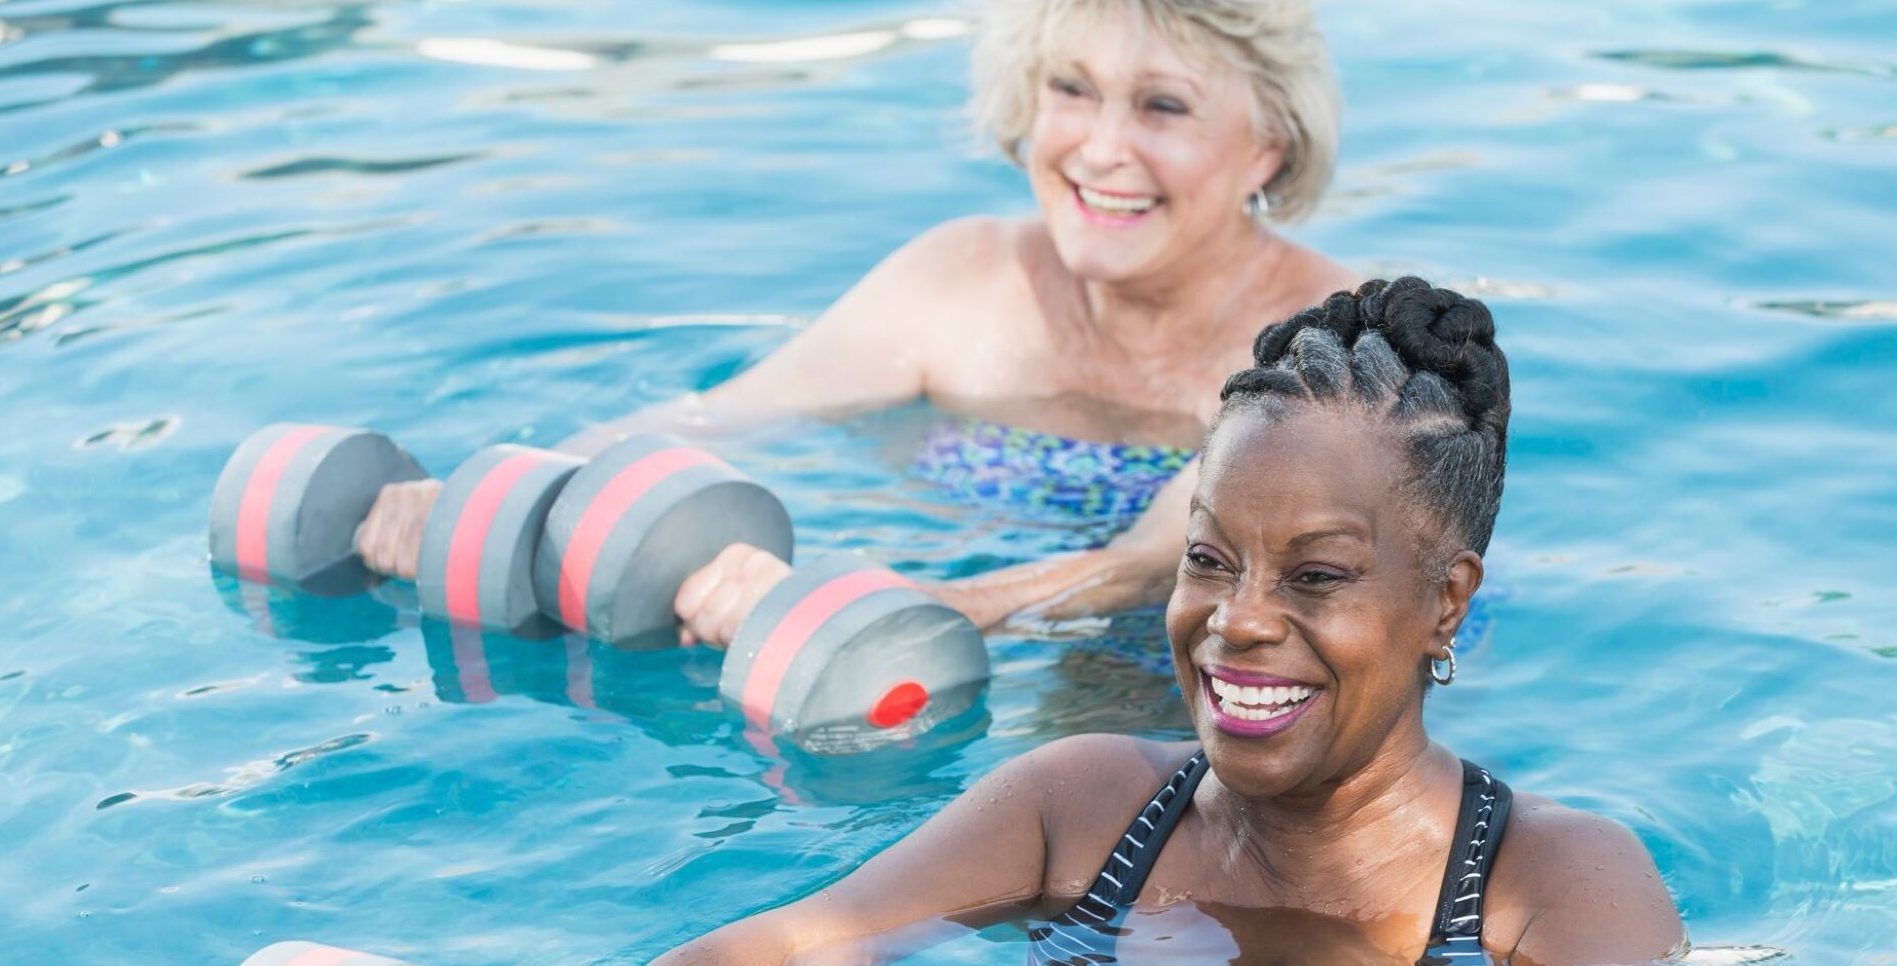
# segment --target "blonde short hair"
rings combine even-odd
[[[1295,222],[1311,213],[1331,178],[1337,154],[1340,98],[1332,68],[1308,0],[982,0],[979,33],[973,56],[972,112],[978,126],[1017,164],[1030,128],[1054,32],[1077,21],[1077,15],[1123,12],[1156,29],[1178,52],[1235,68],[1250,80],[1259,135],[1278,140],[1284,151],[1281,168],[1263,188],[1271,201],[1271,218]]]

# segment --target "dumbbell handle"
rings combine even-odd
[[[354,539],[357,554],[367,568],[384,576],[413,580],[416,576],[424,527],[443,486],[441,479],[428,478],[423,480],[403,481],[386,484],[381,488],[367,516],[358,527]]]

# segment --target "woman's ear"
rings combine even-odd
[[[1283,167],[1285,152],[1281,139],[1273,137],[1269,139],[1261,139],[1258,143],[1247,172],[1248,179],[1247,183],[1256,186],[1254,190],[1260,190],[1274,178]]]
[[[1481,557],[1472,551],[1464,550],[1456,555],[1449,565],[1446,577],[1440,588],[1441,613],[1438,620],[1432,642],[1436,647],[1447,648],[1453,640],[1457,631],[1468,612],[1470,602],[1481,584],[1484,576],[1484,565]]]

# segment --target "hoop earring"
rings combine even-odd
[[[1247,215],[1255,220],[1262,221],[1268,217],[1272,206],[1270,197],[1262,187],[1247,198],[1243,206],[1243,210]]]
[[[1455,641],[1453,637],[1442,658],[1431,658],[1429,665],[1429,676],[1437,685],[1444,686],[1450,685],[1456,677],[1456,663],[1454,653]],[[1446,661],[1447,665],[1446,673],[1438,670],[1438,664]]]

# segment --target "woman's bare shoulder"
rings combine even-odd
[[[1675,906],[1648,851],[1632,831],[1610,818],[1565,806],[1540,795],[1517,793],[1508,821],[1490,885],[1489,936],[1537,961],[1561,960],[1579,955],[1625,954],[1629,961],[1662,956],[1685,937]]]
[[[974,277],[992,277],[995,271],[1020,262],[1032,224],[993,216],[968,216],[944,222],[923,232],[892,256],[891,262],[899,260],[910,270],[927,274],[933,284],[953,286],[958,280]]]
[[[1293,288],[1297,305],[1288,309],[1287,316],[1303,308],[1321,304],[1333,293],[1356,289],[1364,281],[1358,273],[1314,249],[1287,241],[1291,251],[1289,268],[1299,282]]]
[[[1035,778],[1042,792],[1045,853],[1043,889],[1045,913],[1052,914],[1085,892],[1111,848],[1140,809],[1196,750],[1194,743],[1163,743],[1117,735],[1093,734],[1061,739],[1035,750]]]
[[[1092,796],[1124,789],[1139,789],[1138,796],[1148,796],[1189,758],[1197,748],[1192,742],[1160,742],[1114,734],[1085,734],[1058,739],[1042,746],[1023,758],[1033,758],[1033,771],[1039,777],[1070,792]]]

